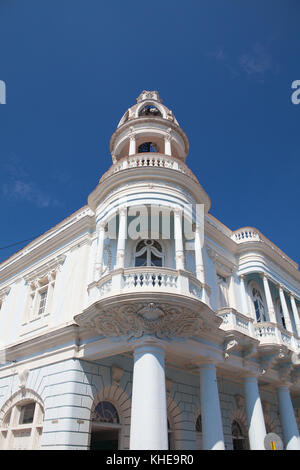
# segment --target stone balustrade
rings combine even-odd
[[[89,302],[95,301],[101,298],[108,296],[116,295],[120,293],[141,292],[167,292],[185,295],[201,300],[203,291],[205,286],[189,272],[168,268],[154,267],[142,267],[120,268],[110,272],[88,286]]]
[[[234,232],[232,237],[233,239],[236,243],[241,243],[249,241],[260,241],[260,237],[258,232],[251,228],[246,227],[246,228],[241,229]]]
[[[223,322],[220,328],[226,331],[230,331],[234,330],[247,335],[253,337],[254,333],[253,326],[253,320],[250,318],[244,315],[232,308],[223,308],[218,311],[218,316],[222,318]]]
[[[119,172],[123,170],[127,170],[131,168],[154,167],[165,168],[177,171],[182,173],[190,177],[197,182],[197,178],[185,163],[174,157],[169,157],[163,154],[150,152],[148,153],[141,153],[130,156],[127,156],[121,159],[117,162],[112,165],[106,173],[101,177],[100,182],[104,181],[106,179],[112,175]]]
[[[172,270],[152,268],[145,267],[143,268],[136,268],[124,269],[123,286],[124,290],[138,289],[142,289],[144,290],[148,289],[152,290],[154,288],[160,290],[170,290],[177,289],[177,282],[178,274]]]
[[[293,351],[300,351],[299,346],[299,342],[293,333],[287,331],[282,327],[278,324],[276,324],[269,322],[263,322],[254,324],[255,336],[259,339],[261,344],[273,344],[284,345],[289,349]]]
[[[218,315],[223,321],[220,327],[222,330],[242,333],[250,337],[259,340],[261,346],[285,346],[290,350],[296,352],[300,352],[300,340],[292,333],[287,331],[277,323],[265,322],[255,323],[253,319],[244,315],[232,308],[224,308],[219,310],[218,311]]]
[[[298,270],[298,264],[296,263],[290,258],[267,238],[261,233],[257,229],[250,227],[245,227],[232,232],[231,239],[235,241],[238,244],[249,242],[259,242],[266,245],[269,248],[280,256],[284,260],[292,266]]]

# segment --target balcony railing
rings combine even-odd
[[[203,284],[190,273],[185,271],[180,271],[169,268],[151,267],[135,267],[131,268],[125,268],[115,270],[104,276],[97,281],[92,283],[88,286],[89,302],[95,301],[103,298],[109,296],[117,295],[121,293],[140,292],[164,292],[175,293],[185,295],[202,300],[203,296],[203,289],[208,286],[201,285]]]
[[[218,311],[218,315],[222,318],[223,322],[220,328],[226,331],[230,331],[234,330],[249,336],[253,337],[254,333],[253,326],[253,320],[250,318],[240,313],[232,308],[223,308]]]
[[[231,236],[232,240],[239,244],[249,242],[259,242],[263,244],[272,249],[278,255],[292,266],[298,270],[298,264],[296,263],[274,244],[260,232],[256,229],[251,227],[244,227],[233,232]]]
[[[220,327],[223,331],[238,332],[244,334],[252,338],[259,340],[260,346],[285,346],[290,350],[296,352],[300,352],[300,339],[296,337],[293,333],[287,331],[278,324],[267,322],[256,323],[253,319],[246,316],[238,312],[232,308],[223,308],[218,311],[218,316],[222,318],[223,321]]]
[[[190,177],[195,181],[198,182],[197,178],[185,163],[174,157],[171,157],[163,154],[150,152],[148,153],[141,153],[134,155],[125,157],[121,159],[112,165],[106,173],[101,177],[100,182],[104,181],[106,179],[110,176],[123,170],[127,170],[131,168],[140,168],[144,167],[161,168],[165,168],[177,171],[182,173]]]
[[[249,241],[260,241],[260,237],[258,232],[251,228],[244,228],[234,232],[232,237],[236,243],[241,243]]]
[[[144,290],[148,289],[152,290],[154,289],[163,290],[170,290],[177,289],[177,283],[178,277],[177,273],[172,270],[163,269],[154,269],[144,267],[141,272],[141,268],[132,268],[124,270],[123,279],[123,290],[140,289]]]

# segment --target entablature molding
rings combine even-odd
[[[255,263],[253,259],[239,263],[238,275],[240,276],[243,275],[244,277],[251,274],[257,274],[261,276],[265,276],[274,284],[279,287],[281,284],[284,290],[290,294],[292,294],[296,299],[300,301],[300,282],[297,287],[295,284],[295,280],[285,273],[277,266],[264,257],[260,256],[260,259],[256,258]]]
[[[26,284],[31,284],[47,278],[50,280],[53,278],[64,262],[66,258],[66,255],[59,255],[53,259],[43,264],[24,276],[24,280]]]
[[[94,214],[89,207],[86,206],[82,209],[81,209],[50,230],[33,241],[24,248],[9,258],[0,265],[0,273],[3,280],[13,277],[17,274],[20,275],[20,271],[24,271],[31,265],[39,260],[48,256],[50,252],[61,250],[64,246],[64,251],[66,251],[66,246],[76,237],[80,236],[84,232],[90,233],[94,231],[95,223]]]
[[[0,365],[0,378],[11,374],[11,366],[24,368],[26,364],[31,369],[39,366],[43,364],[52,364],[68,358],[76,357],[80,342],[78,325],[72,321],[54,328],[50,328],[46,331],[42,333],[38,333],[30,337],[8,345],[0,351],[1,357],[5,358],[6,363]]]
[[[208,212],[211,203],[210,199],[198,181],[193,180],[190,176],[179,171],[175,171],[169,168],[163,167],[150,167],[135,167],[123,170],[112,174],[107,178],[100,182],[96,188],[91,192],[88,198],[88,203],[92,210],[98,213],[98,206],[106,198],[107,194],[112,192],[114,189],[117,196],[118,192],[118,188],[126,184],[131,185],[135,183],[139,183],[142,180],[157,186],[160,184],[163,186],[165,180],[169,185],[173,184],[180,186],[190,194],[197,204],[204,204],[206,213]],[[129,190],[130,192],[130,186],[128,186]]]
[[[8,287],[5,287],[1,289],[0,290],[0,310],[2,306],[2,305],[6,299],[9,294],[10,290],[11,290],[10,286],[6,286]]]
[[[217,249],[206,243],[206,248],[208,255],[212,260],[215,266],[217,271],[226,276],[229,276],[236,272],[237,268],[237,264],[230,260],[218,251]]]

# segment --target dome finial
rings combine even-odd
[[[138,103],[142,101],[151,99],[152,100],[157,101],[160,103],[162,103],[162,101],[159,95],[158,91],[148,91],[144,90],[138,97],[136,100],[137,102]]]

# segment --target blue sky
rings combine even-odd
[[[190,139],[190,151],[187,162],[212,200],[211,213],[233,230],[245,226],[257,227],[295,261],[300,263],[299,176],[299,136],[300,106],[291,103],[292,82],[300,78],[300,3],[296,0],[188,0],[184,1],[88,0],[0,0],[0,80],[5,81],[7,93],[5,105],[0,105],[0,194],[2,219],[0,241],[1,247],[38,236],[84,205],[103,172],[110,166],[109,139],[124,112],[144,89],[157,89],[164,102],[173,112]],[[0,262],[21,248],[23,244],[0,251]]]

